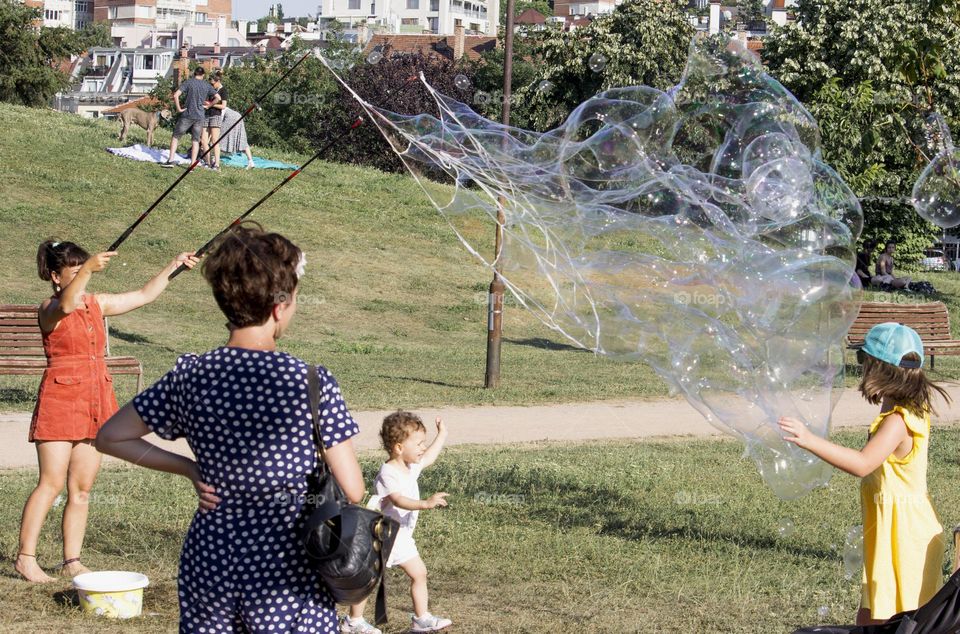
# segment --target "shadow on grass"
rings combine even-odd
[[[0,401],[5,402],[14,402],[19,403],[32,401],[36,398],[36,391],[30,391],[20,388],[0,388]]]
[[[591,352],[584,348],[554,341],[541,337],[533,337],[524,339],[504,339],[505,342],[514,345],[530,347],[548,350],[559,351]]]
[[[79,597],[77,591],[73,588],[71,588],[66,590],[54,593],[52,597],[56,604],[62,607],[72,608],[73,607],[80,607]]]
[[[459,389],[469,389],[481,387],[479,384],[475,385],[471,385],[455,384],[416,377],[393,376],[387,375],[373,375],[377,378],[399,381],[415,382],[419,383]]]
[[[111,325],[110,330],[110,336],[128,343],[137,344],[150,345],[171,353],[178,352],[168,346],[159,344],[144,336],[134,333],[123,331]]]
[[[585,528],[599,535],[611,536],[630,541],[680,539],[697,542],[703,541],[758,550],[779,551],[802,557],[820,559],[836,559],[836,552],[794,539],[782,540],[772,533],[760,532],[732,521],[731,512],[725,512],[719,495],[716,503],[688,504],[674,501],[674,491],[627,491],[586,482],[574,475],[559,474],[555,471],[540,472],[510,468],[490,469],[482,478],[466,486],[463,492],[466,497],[476,499],[490,491],[508,491],[510,499],[523,499],[522,516],[554,526],[561,531],[572,528]],[[453,492],[449,485],[446,490]]]

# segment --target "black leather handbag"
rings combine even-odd
[[[308,556],[336,602],[342,604],[355,604],[365,600],[378,587],[374,622],[381,624],[387,621],[386,608],[385,567],[399,528],[399,523],[377,511],[349,503],[326,462],[319,415],[319,378],[316,368],[310,364],[308,379],[314,438],[318,453],[318,468],[310,477],[307,500],[304,505],[305,522],[303,539]]]

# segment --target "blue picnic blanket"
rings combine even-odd
[[[121,157],[144,162],[162,163],[167,160],[168,150],[150,147],[140,144],[120,148],[105,148],[108,152]],[[260,169],[271,169],[294,170],[299,166],[254,156],[254,167]],[[245,153],[235,153],[237,154],[222,155],[221,160],[224,165],[241,168],[247,168],[247,159]],[[173,159],[176,164],[189,166],[190,162],[188,155],[177,154]]]
[[[297,165],[290,164],[266,159],[254,156],[253,160],[255,169],[270,169],[293,170],[299,169]],[[247,168],[247,157],[243,152],[226,155],[221,155],[221,161],[223,166],[227,166],[241,168]]]

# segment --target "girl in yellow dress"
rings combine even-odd
[[[945,391],[927,378],[922,369],[924,354],[920,336],[910,327],[890,322],[874,326],[868,333],[857,360],[863,365],[863,375],[859,388],[866,401],[881,405],[881,412],[871,424],[867,444],[860,450],[839,446],[814,434],[799,420],[783,417],[779,422],[787,440],[807,450],[837,468],[861,478],[864,561],[860,607],[856,625],[880,624],[899,612],[915,609],[929,600],[943,584],[942,568],[945,548],[943,530],[928,494],[926,479],[933,392],[949,400]]]

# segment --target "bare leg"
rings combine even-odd
[[[168,162],[174,162],[174,156],[176,155],[176,151],[178,146],[178,136],[174,135],[171,141],[168,159]]]
[[[193,140],[191,147],[191,164],[196,163],[198,155],[199,149],[199,142]]]
[[[219,169],[220,165],[221,149],[218,142],[220,134],[220,128],[214,127],[209,129],[210,139],[210,143],[214,144],[214,163]]]
[[[428,614],[428,602],[427,571],[424,563],[420,557],[417,556],[399,565],[409,577],[411,581],[411,596],[413,603],[415,616],[419,618]]]
[[[39,483],[28,498],[23,510],[19,540],[19,552],[14,568],[25,579],[32,582],[53,582],[53,578],[45,574],[36,561],[36,550],[40,532],[45,519],[57,496],[63,488],[66,480],[71,455],[72,443],[65,441],[47,441],[36,443],[39,467]]]
[[[207,128],[203,128],[201,133],[200,150],[201,155],[206,155],[209,143],[209,133]]]
[[[887,620],[876,620],[871,618],[871,612],[869,609],[860,607],[857,613],[855,625],[859,626],[866,625],[877,625],[885,623]]]
[[[251,150],[250,151],[249,147],[245,149],[245,153],[247,157],[248,161],[248,166],[247,164],[248,169],[254,167],[254,161]],[[960,260],[957,261],[960,262]]]
[[[79,558],[85,534],[89,507],[89,495],[99,469],[102,455],[94,448],[92,441],[80,441],[75,444],[72,450],[67,480],[68,500],[63,513],[63,553],[64,561]],[[71,577],[90,571],[78,562],[64,566],[63,572]]]
[[[357,604],[351,605],[349,608],[349,617],[352,619],[358,619],[363,617],[364,612],[366,604],[366,600],[365,600]]]

